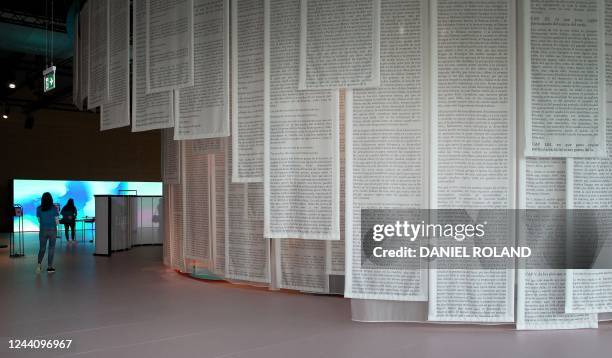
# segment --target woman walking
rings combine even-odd
[[[42,269],[41,266],[48,243],[48,265],[47,272],[51,273],[55,272],[53,265],[54,252],[57,232],[57,227],[59,220],[59,214],[58,209],[54,206],[52,197],[49,192],[45,192],[42,196],[41,205],[37,207],[37,215],[40,227],[39,236],[39,240],[40,246],[38,256],[38,263],[36,272],[40,273]]]
[[[61,212],[62,218],[60,222],[64,224],[66,241],[67,240],[70,244],[71,240],[76,244],[75,237],[75,228],[76,224],[77,210],[75,206],[72,198],[70,198],[67,203],[62,209]],[[68,235],[71,231],[72,236]]]

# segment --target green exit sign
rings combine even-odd
[[[54,89],[56,85],[56,75],[55,77],[56,67],[52,66],[43,71],[44,87],[44,92],[47,92]]]

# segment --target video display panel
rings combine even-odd
[[[135,182],[113,181],[83,181],[61,180],[36,180],[14,179],[13,184],[13,202],[23,206],[24,212],[24,231],[38,231],[39,227],[36,215],[36,209],[40,204],[41,197],[44,192],[50,192],[53,197],[55,203],[59,203],[63,207],[69,199],[73,199],[78,212],[78,219],[87,216],[91,217],[95,216],[95,204],[94,195],[112,194],[162,195],[162,182]],[[17,220],[15,220],[13,229],[17,230]]]

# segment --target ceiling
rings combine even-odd
[[[4,1],[0,6],[0,21],[26,26],[44,29],[50,26],[51,12],[53,8],[54,27],[54,31],[66,32],[66,18],[69,10],[73,3],[73,0],[21,0],[19,1]]]
[[[0,42],[0,110],[8,107],[11,113],[34,115],[40,109],[63,110],[77,110],[72,103],[72,33],[74,14],[79,10],[82,0],[11,0],[0,3]],[[57,67],[56,78],[57,88],[47,93],[43,93],[42,72],[52,63]],[[11,90],[8,86],[10,82],[16,83],[16,88]],[[53,38],[53,58],[51,54],[51,38]],[[53,9],[53,21],[51,21],[51,9]]]

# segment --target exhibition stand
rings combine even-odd
[[[86,237],[87,230],[91,231],[92,237],[89,241],[90,242],[94,242],[95,236],[95,217],[93,217],[85,216],[84,218],[75,220],[77,223],[81,222],[81,237],[83,242],[85,241]],[[89,229],[87,228],[87,224],[90,224]]]
[[[153,245],[161,245],[163,241],[162,216],[162,210],[163,200],[161,196],[110,195],[95,195],[96,225],[96,235],[94,256],[110,256],[113,252],[127,250],[134,246]]]
[[[24,249],[24,230],[23,211],[23,207],[16,203],[13,207],[13,214],[14,218],[17,218],[18,225],[17,227],[17,231],[13,230],[10,237],[9,243],[9,247],[10,257],[21,257],[25,256]]]

